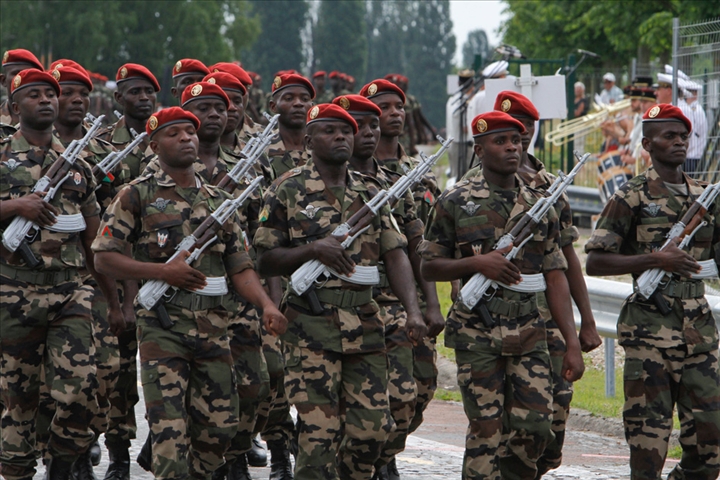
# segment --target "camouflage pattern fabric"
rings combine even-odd
[[[0,122],[0,140],[10,136],[14,134],[17,130],[18,129],[10,125]]]
[[[463,470],[464,478],[500,478],[499,451],[505,415],[510,430],[516,432],[507,445],[521,460],[502,478],[534,478],[537,470],[535,463],[552,437],[551,426],[552,396],[550,364],[543,318],[538,314],[535,295],[515,292],[499,287],[493,300],[486,305],[494,321],[492,326],[484,325],[477,314],[469,311],[459,301],[454,304],[448,317],[445,335],[446,346],[455,349],[458,366],[458,381],[469,421]],[[489,184],[480,172],[476,177],[458,183],[442,194],[435,205],[422,242],[418,249],[424,260],[439,258],[460,258],[489,253],[498,239],[516,223],[542,193],[521,184],[517,189],[503,190]],[[557,215],[552,209],[536,229],[535,235],[512,261],[523,274],[535,274],[567,267],[558,244],[560,233]],[[514,309],[518,314],[509,314]]]
[[[387,399],[387,358],[385,353],[384,330],[378,307],[374,301],[355,306],[338,306],[324,303],[323,316],[313,316],[303,298],[289,295],[284,312],[289,321],[288,330],[283,337],[287,374],[285,384],[289,400],[298,410],[298,434],[299,451],[296,460],[296,478],[335,478],[335,456],[337,452],[340,475],[344,478],[368,478],[392,425]],[[261,225],[255,236],[254,245],[259,250],[302,245],[328,235],[342,222],[350,218],[369,198],[369,188],[354,172],[348,172],[343,198],[337,198],[332,189],[326,187],[312,161],[283,175],[265,194],[265,206],[260,216]],[[347,252],[357,265],[374,266],[385,252],[406,246],[406,240],[393,226],[387,204],[372,221],[368,230],[355,240]],[[323,289],[368,291],[363,287],[331,277]],[[343,433],[339,405],[344,403],[346,410]],[[315,378],[312,386],[306,383]]]
[[[255,121],[245,112],[244,122],[242,128],[238,133],[243,140],[246,141],[260,133],[264,130],[263,125]]]
[[[295,424],[290,412],[290,404],[285,387],[285,362],[282,343],[278,338],[268,333],[263,326],[262,331],[263,355],[267,364],[270,381],[270,397],[261,403],[258,409],[258,420],[255,429],[260,432],[263,440],[269,444],[274,443],[289,446],[290,442],[295,436]]]
[[[631,465],[633,478],[654,478],[660,475],[672,423],[672,402],[676,401],[685,437],[696,434],[694,441],[686,440],[683,444],[683,457],[669,478],[715,478],[720,472],[720,402],[720,385],[717,380],[718,331],[705,296],[693,295],[670,296],[665,291],[663,295],[673,311],[664,317],[652,301],[646,301],[636,294],[631,295],[623,305],[618,321],[618,339],[626,352],[625,397],[624,417],[626,437],[631,448]],[[600,250],[627,255],[647,254],[664,243],[666,234],[702,192],[705,184],[683,175],[689,196],[672,195],[653,167],[622,185],[605,206],[595,231],[585,247],[586,251]],[[716,259],[720,230],[717,222],[718,206],[716,202],[702,219],[709,223],[696,233],[687,252],[697,260]],[[672,281],[684,285],[701,282],[673,277]],[[691,402],[686,396],[689,388],[694,388]]]
[[[287,150],[286,149],[279,133],[274,136],[266,150],[266,155],[270,162],[270,166],[273,172],[273,179],[277,179],[287,172],[291,170],[304,165],[310,161],[312,155],[306,150],[301,151]]]
[[[13,119],[10,110],[9,103],[9,99],[5,99],[0,105],[0,123],[11,126],[14,125]]]
[[[139,177],[144,168],[154,156],[152,152],[149,148],[149,140],[145,139],[142,143],[134,148],[122,162],[126,167],[126,175],[124,179],[126,184]],[[111,125],[99,133],[97,137],[112,144],[117,150],[121,150],[133,140],[131,133],[125,122],[124,117],[121,117],[115,124]],[[140,134],[144,132],[136,132]]]

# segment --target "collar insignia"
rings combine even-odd
[[[307,216],[308,219],[313,219],[318,210],[317,208],[310,204],[306,207],[306,209],[305,210],[301,210],[301,214],[302,213]]]
[[[476,205],[474,202],[470,201],[467,204],[461,207],[469,216],[473,216],[475,214],[479,207],[479,205]]]
[[[643,209],[646,213],[652,217],[656,217],[659,212],[661,208],[660,205],[658,205],[654,203],[651,203]]]
[[[155,202],[148,204],[151,206],[162,212],[164,212],[167,207],[170,203],[172,201],[164,199],[160,197],[155,200]]]

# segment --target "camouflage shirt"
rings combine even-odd
[[[260,215],[261,225],[254,238],[254,246],[260,251],[283,247],[288,248],[304,245],[330,235],[334,229],[360,209],[373,193],[374,188],[363,182],[356,173],[348,171],[343,199],[338,199],[332,189],[326,187],[313,163],[293,169],[277,180],[265,194],[265,204]],[[359,307],[332,308],[333,315],[319,317],[294,309],[291,295],[286,315],[290,321],[287,332],[282,339],[297,346],[348,353],[366,352],[385,349],[383,323],[377,314],[378,306],[372,301]],[[382,255],[391,250],[406,247],[406,238],[393,226],[389,208],[386,204],[370,224],[370,228],[356,239],[347,251],[357,265],[376,266]],[[368,287],[347,282],[331,276],[322,289],[367,291]]]
[[[18,129],[12,126],[1,122],[0,123],[0,140],[10,136],[14,134],[17,130]]]
[[[240,132],[240,136],[246,141],[250,138],[262,132],[264,129],[263,125],[254,121],[247,113],[245,113],[243,126]]]
[[[128,175],[123,179],[126,184],[139,177],[147,164],[151,161],[154,156],[149,147],[149,140],[146,138],[144,142],[134,148],[125,158],[123,162],[126,166],[126,172]],[[133,138],[126,124],[123,116],[120,120],[99,133],[98,137],[112,144],[117,150],[121,150],[131,142]],[[136,132],[140,134],[144,132]]]
[[[51,148],[47,149],[31,146],[20,131],[0,143],[2,150],[0,161],[0,201],[18,198],[29,194],[36,183],[65,150],[60,140],[53,135]],[[43,261],[40,270],[54,271],[70,268],[79,268],[85,266],[85,255],[81,240],[82,232],[66,233],[53,232],[46,229],[40,229],[35,240],[29,246],[36,258]],[[83,218],[99,215],[100,210],[95,193],[96,184],[89,165],[79,157],[68,171],[73,176],[66,180],[50,203],[58,209],[62,215],[82,214]],[[22,268],[28,268],[17,252],[11,255],[5,248],[0,248],[2,263]],[[11,222],[12,218],[2,223],[1,227],[3,231]]]
[[[280,178],[283,174],[297,167],[305,165],[311,159],[311,154],[306,150],[299,151],[295,150],[286,150],[282,139],[279,133],[272,139],[266,151],[266,155],[269,160],[274,179]]]
[[[128,244],[133,244],[133,257],[140,262],[165,263],[175,253],[175,249],[184,238],[189,235],[214,211],[229,197],[226,193],[202,181],[201,177],[196,176],[200,187],[180,188],[168,174],[161,169],[153,174],[140,177],[124,187],[111,204],[103,217],[98,235],[92,246],[94,252],[113,252],[124,253]],[[218,234],[219,239],[204,251],[191,266],[209,277],[231,276],[254,266],[246,250],[240,225],[236,217],[228,220]]]
[[[601,250],[624,255],[648,254],[660,247],[666,240],[665,236],[674,224],[679,221],[695,200],[703,192],[705,185],[683,174],[689,197],[676,196],[671,193],[654,168],[650,167],[647,171],[635,177],[623,185],[610,199],[602,212],[596,228],[585,247],[585,251]],[[669,348],[687,345],[690,354],[718,348],[718,336],[716,325],[705,297],[695,298],[682,298],[665,297],[673,308],[673,313],[663,316],[652,301],[646,301],[637,295],[632,295],[626,303],[634,309],[633,314],[621,314],[618,323],[618,337],[621,345],[636,345]],[[718,243],[720,239],[720,227],[717,223],[718,211],[718,201],[705,214],[706,226],[700,229],[692,239],[688,253],[698,261],[718,258]]]
[[[426,261],[438,258],[461,258],[490,253],[501,236],[509,231],[543,194],[518,182],[520,186],[514,189],[504,190],[488,183],[480,172],[475,178],[460,181],[441,195],[435,205],[425,232],[425,238],[418,248],[418,252]],[[552,208],[535,229],[535,234],[512,261],[523,274],[535,274],[568,267],[559,247],[560,230],[556,213]],[[465,350],[476,350],[492,344],[495,340],[492,332],[481,330],[475,326],[480,324],[476,314],[468,311],[460,302],[455,302],[448,317],[445,338],[447,347]],[[519,300],[526,295],[500,287],[494,297],[511,302]],[[535,328],[529,324],[521,328]]]
[[[9,109],[9,99],[5,99],[0,105],[0,123],[7,125],[13,126],[13,121],[12,116]]]

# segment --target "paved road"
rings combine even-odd
[[[462,406],[454,402],[433,401],[429,406],[425,422],[417,432],[408,439],[406,450],[398,456],[398,468],[404,480],[423,479],[421,480],[460,478],[463,454],[464,436],[466,422]],[[569,430],[566,439],[564,465],[544,477],[548,479],[569,479],[596,480],[629,478],[628,457],[628,450],[623,438],[581,431]],[[147,435],[147,426],[144,420],[144,406],[142,402],[136,408],[139,427],[138,438],[133,442],[131,455],[133,460],[131,475],[132,480],[151,480],[153,476],[140,468],[134,461]],[[252,468],[251,473],[254,479],[268,479],[270,468]],[[107,468],[107,454],[104,450],[102,464],[95,469],[96,476],[101,480]],[[40,466],[34,480],[44,480],[44,468]],[[673,467],[675,461],[669,460],[666,464],[665,474]]]

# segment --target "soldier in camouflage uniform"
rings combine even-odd
[[[89,165],[79,157],[71,167],[66,180],[50,203],[42,201],[42,192],[30,193],[36,183],[66,149],[52,133],[53,123],[57,117],[60,87],[52,75],[30,68],[17,74],[13,81],[11,94],[12,108],[20,119],[20,130],[4,142],[0,165],[0,219],[4,231],[16,215],[20,215],[40,226],[28,248],[41,265],[32,269],[19,252],[11,253],[3,247],[0,251],[0,318],[3,368],[0,374],[3,402],[6,407],[1,420],[2,446],[0,457],[0,475],[9,480],[33,478],[36,461],[36,420],[41,382],[41,368],[46,368],[46,379],[52,379],[49,390],[57,410],[50,421],[48,479],[69,479],[71,466],[91,445],[96,436],[90,426],[97,411],[97,384],[91,310],[92,287],[83,285],[79,270],[85,267],[94,276],[108,303],[108,321],[112,332],[116,334],[126,328],[113,280],[95,272],[90,246],[99,225],[99,207],[95,194],[95,182]],[[75,232],[53,232],[54,215],[79,215],[83,220]]]
[[[209,67],[211,73],[223,72],[228,73],[236,77],[244,86],[246,91],[243,95],[243,109],[244,121],[238,127],[238,133],[243,141],[247,141],[252,137],[263,130],[262,124],[253,120],[249,113],[248,107],[250,100],[250,88],[253,84],[253,81],[248,73],[236,63],[220,62]]]
[[[325,88],[327,76],[326,72],[321,70],[314,73],[312,77],[313,85],[316,92],[316,96],[315,103],[318,104],[327,103],[331,103],[335,96],[332,90]]]
[[[511,262],[502,257],[505,251],[492,250],[495,244],[529,209],[542,194],[523,185],[515,177],[520,158],[522,124],[505,113],[490,112],[474,118],[475,152],[483,160],[484,170],[474,178],[460,182],[442,194],[436,203],[419,250],[423,258],[422,271],[427,278],[437,281],[467,279],[477,272],[500,284],[491,299],[483,304],[489,313],[488,318],[469,310],[459,301],[454,304],[448,317],[445,337],[447,346],[456,350],[458,381],[469,422],[463,466],[463,479],[500,479],[499,456],[504,419],[516,436],[507,448],[524,450],[521,462],[508,472],[503,472],[502,478],[513,479],[535,478],[535,463],[551,439],[552,397],[550,364],[543,319],[538,313],[535,293],[519,292],[514,287],[524,275],[542,274],[548,285],[547,295],[550,308],[566,336],[577,344],[567,282],[563,272],[567,265],[559,249],[559,225],[555,211],[551,209],[535,230],[535,234]],[[574,356],[565,358],[570,380],[581,377],[584,366],[577,347]]]
[[[702,280],[688,278],[701,270],[698,262],[710,259],[718,261],[717,244],[720,240],[717,199],[701,219],[708,223],[697,231],[685,252],[672,245],[659,252],[671,227],[680,220],[706,186],[682,173],[692,125],[679,108],[668,104],[659,104],[643,115],[643,148],[651,155],[652,167],[624,184],[609,200],[602,213],[595,231],[585,247],[588,252],[587,271],[588,275],[617,275],[631,273],[634,278],[648,269],[659,268],[668,273],[658,288],[657,302],[666,301],[671,311],[663,315],[654,299],[646,300],[637,293],[630,296],[623,305],[618,322],[618,339],[625,352],[624,386],[625,402],[623,414],[626,438],[630,447],[631,479],[660,479],[673,424],[673,411],[676,406],[681,426],[680,443],[683,449],[682,459],[669,474],[668,479],[716,479],[720,473],[720,374],[718,362],[718,331],[704,292]]]
[[[404,174],[414,168],[416,161],[407,156],[399,141],[399,137],[403,130],[405,93],[392,83],[382,79],[378,79],[365,85],[360,91],[360,95],[367,97],[380,107],[382,114],[380,118],[381,137],[375,155],[380,165],[398,174]],[[415,405],[415,414],[412,419],[409,432],[414,432],[423,422],[423,413],[432,399],[437,386],[436,348],[434,336],[429,335],[419,344],[413,346],[413,364],[412,371],[417,385],[418,393]],[[428,172],[420,183],[415,185],[412,192],[418,218],[426,225],[432,206],[440,192],[437,181],[432,172]],[[430,332],[440,332],[445,320],[441,312],[435,287],[425,283],[420,291],[421,303]],[[395,461],[388,466],[389,473],[396,473]]]
[[[151,432],[153,457],[152,470],[156,478],[208,477],[223,463],[223,454],[236,432],[239,412],[236,381],[227,333],[228,313],[225,295],[213,295],[202,291],[210,277],[220,277],[230,281],[237,292],[262,309],[267,328],[274,333],[283,333],[286,321],[264,291],[254,270],[243,239],[244,235],[237,217],[228,221],[219,231],[219,240],[206,249],[191,267],[184,262],[187,254],[165,264],[179,243],[205,220],[229,195],[205,183],[193,168],[197,153],[199,120],[190,113],[178,108],[169,108],[149,118],[147,130],[151,135],[151,148],[158,155],[161,169],[152,175],[141,177],[122,190],[108,209],[93,247],[104,270],[113,271],[119,278],[154,279],[165,281],[177,289],[164,306],[173,325],[167,329],[161,326],[156,309],[149,311],[137,306],[141,376]],[[133,260],[124,255],[128,241],[134,243]]]
[[[370,478],[381,448],[393,426],[386,395],[388,372],[383,323],[371,288],[331,276],[323,286],[312,289],[322,311],[315,314],[306,297],[287,292],[285,310],[291,323],[284,337],[287,371],[286,386],[290,400],[298,410],[298,451],[294,478],[301,479]],[[345,250],[331,232],[361,208],[377,187],[362,182],[357,174],[349,171],[346,166],[353,149],[353,134],[357,132],[357,124],[345,110],[335,105],[324,104],[314,107],[308,114],[308,146],[314,153],[312,162],[288,172],[266,193],[260,228],[256,234],[254,243],[259,252],[259,269],[263,275],[289,275],[308,260],[315,259],[345,275],[351,273],[356,265],[372,267],[381,259],[386,263],[390,285],[406,307],[409,325],[424,327],[411,278],[410,265],[402,249],[407,243],[391,220],[389,207],[385,204],[371,221],[369,228]],[[424,333],[424,328],[408,331],[411,341],[418,342]]]
[[[34,68],[43,71],[43,66],[33,53],[24,49],[5,50],[2,60],[2,71],[0,71],[0,83],[5,89],[8,97],[0,105],[0,123],[10,126],[14,126],[19,122],[19,117],[12,111],[10,98],[11,84],[16,74],[25,69]]]
[[[180,102],[186,87],[195,83],[201,82],[206,75],[210,73],[209,69],[200,61],[195,59],[186,58],[177,61],[173,68],[172,74],[173,86],[170,93]]]
[[[404,450],[410,424],[414,416],[417,397],[417,386],[413,374],[413,346],[407,334],[407,315],[401,302],[389,287],[384,263],[380,262],[379,267],[381,275],[380,284],[374,288],[374,299],[380,307],[385,329],[385,340],[389,363],[389,375],[388,390],[391,414],[396,425],[395,431],[391,433],[380,458],[376,464],[376,477],[387,478],[387,464],[392,461],[394,466],[389,469],[395,473],[394,456]],[[353,155],[349,161],[349,166],[363,175],[365,181],[379,183],[382,188],[387,189],[403,176],[380,166],[373,156],[380,137],[380,120],[381,110],[371,101],[359,95],[338,96],[333,102],[349,111],[358,124],[359,131],[354,140]],[[417,217],[411,191],[407,189],[405,198],[401,198],[397,205],[393,205],[393,217],[408,242],[408,255],[416,274],[416,281],[428,290],[434,289],[434,284],[428,286],[419,274],[420,259],[415,250],[422,237],[424,225]],[[436,337],[445,324],[439,323],[429,335]]]

